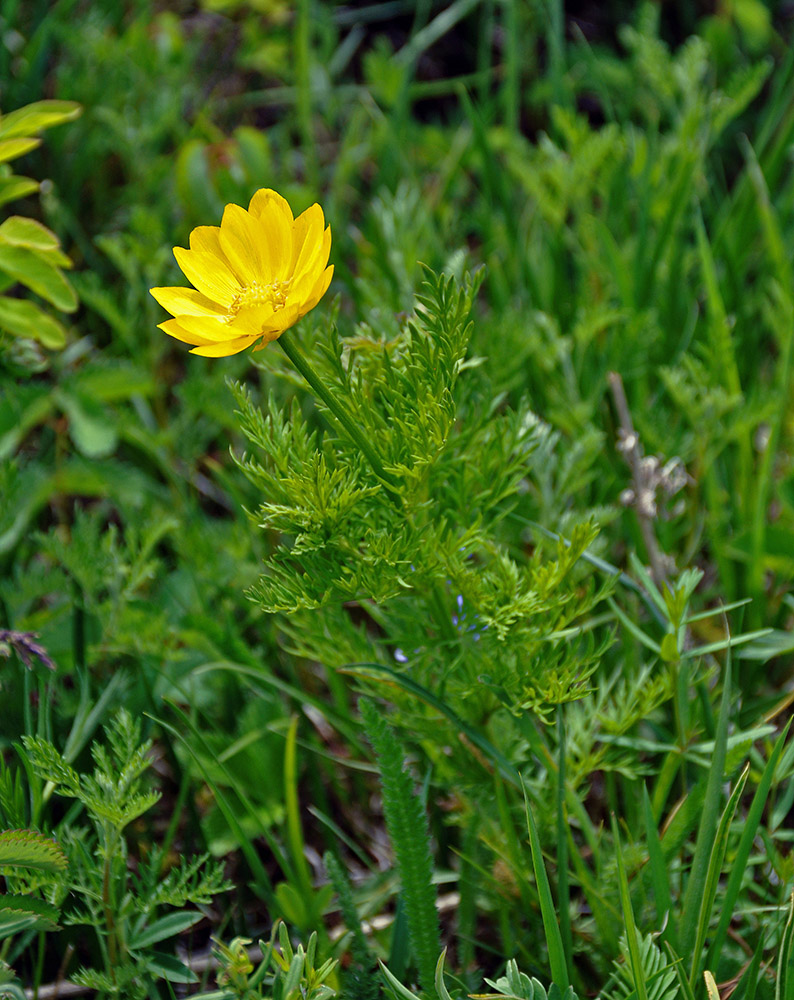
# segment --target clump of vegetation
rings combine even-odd
[[[168,12],[145,0],[9,7],[0,32],[0,661],[0,997],[56,996],[61,986],[101,997],[309,1000],[484,996],[492,1000],[785,998],[791,993],[794,757],[788,736],[794,530],[791,399],[794,225],[794,49],[784,7],[746,0],[712,10],[689,4],[601,5],[479,0],[362,4],[202,1]]]

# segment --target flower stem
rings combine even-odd
[[[401,485],[400,479],[385,470],[379,457],[362,430],[356,423],[344,406],[323,381],[299,348],[291,333],[285,332],[278,338],[278,342],[296,369],[303,377],[317,396],[321,399],[337,420],[353,443],[360,449],[378,478],[388,487],[398,489]]]

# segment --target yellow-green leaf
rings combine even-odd
[[[39,183],[32,179],[15,175],[0,177],[0,205],[19,198],[24,197],[38,190],[39,188]]]
[[[60,271],[34,251],[24,247],[0,243],[0,268],[16,280],[29,288],[63,311],[70,312],[77,308],[77,295]]]
[[[38,305],[31,301],[3,296],[0,300],[0,329],[18,337],[35,339],[48,349],[55,350],[63,348],[66,343],[66,332],[63,326],[53,317],[44,312]]]
[[[4,162],[18,157],[35,148],[41,144],[41,139],[34,137],[19,137],[8,139],[0,140],[0,162]]]
[[[87,458],[103,458],[112,454],[118,444],[118,436],[116,428],[105,408],[89,397],[63,393],[58,396],[60,404],[69,419],[69,433],[76,447]]]
[[[0,237],[4,242],[14,245],[28,247],[32,249],[48,250],[57,249],[59,245],[57,236],[40,223],[32,219],[18,216],[11,216],[0,225]]]
[[[0,138],[4,139],[19,136],[28,136],[63,122],[75,119],[80,115],[82,108],[76,102],[52,100],[36,102],[11,112],[0,119]]]
[[[663,638],[660,647],[660,654],[662,659],[666,662],[674,662],[681,658],[678,647],[677,638],[674,633],[668,633]]]

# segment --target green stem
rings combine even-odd
[[[102,903],[107,934],[108,970],[111,979],[115,984],[116,978],[115,971],[117,963],[117,950],[116,929],[112,896],[112,856],[115,843],[111,827],[107,823],[104,838],[105,855],[103,866]]]
[[[400,479],[385,470],[376,452],[362,430],[355,422],[349,413],[323,381],[299,348],[290,332],[282,334],[278,339],[279,344],[296,369],[303,377],[317,396],[321,399],[337,420],[353,443],[360,449],[378,478],[388,487],[398,489],[402,484]]]

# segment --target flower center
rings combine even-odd
[[[265,284],[255,281],[244,287],[237,293],[229,307],[229,314],[226,321],[234,319],[242,309],[246,309],[268,304],[272,305],[275,312],[285,307],[291,279],[287,279],[283,281],[275,281],[269,284]]]

